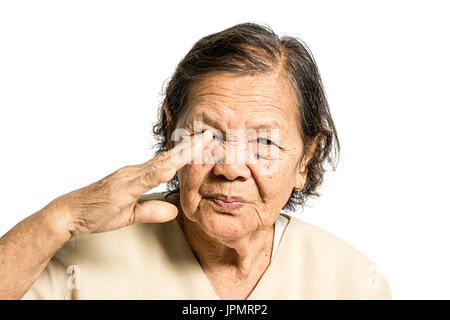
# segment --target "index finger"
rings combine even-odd
[[[206,130],[201,135],[183,136],[182,141],[173,148],[164,153],[159,155],[143,164],[144,171],[149,169],[164,168],[171,168],[175,169],[175,172],[188,163],[190,163],[199,156],[208,145],[213,141],[212,138],[213,135],[211,130]]]
[[[175,169],[177,171],[187,164],[192,162],[198,163],[197,159],[201,161],[201,155],[204,150],[213,140],[213,135],[211,130],[204,130],[206,131],[199,135],[194,135],[191,139],[187,139],[176,146],[172,149],[167,159],[168,165],[172,165]]]
[[[162,183],[170,180],[180,168],[193,160],[196,156],[200,155],[205,148],[211,143],[213,134],[210,130],[206,130],[203,134],[194,136],[182,142],[164,155],[160,155],[144,164],[141,168],[139,174],[132,178],[128,185],[128,189],[130,193],[137,197],[147,191],[157,186]]]

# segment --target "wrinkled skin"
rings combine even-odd
[[[184,128],[191,134],[198,131],[198,127],[194,128],[194,120],[203,122],[203,130],[210,129],[218,136],[222,135],[223,139],[217,139],[215,146],[211,153],[214,158],[214,163],[189,164],[178,170],[178,178],[180,185],[179,203],[182,213],[178,215],[188,240],[202,266],[215,286],[216,291],[224,297],[245,297],[262,274],[270,261],[274,224],[282,208],[289,198],[293,188],[303,186],[306,180],[307,171],[306,166],[316,145],[308,149],[302,162],[301,156],[303,151],[296,94],[290,82],[281,72],[251,76],[220,74],[210,75],[196,82],[191,89],[186,110],[177,122],[177,128]],[[231,213],[225,213],[206,197],[217,193],[246,198],[247,204]],[[265,134],[249,137],[238,133],[230,139],[226,135],[227,128],[238,132],[245,132],[271,121],[275,123],[270,124]],[[277,168],[269,174],[264,170],[273,166]],[[238,162],[237,157],[242,156],[244,150],[244,161]],[[278,128],[278,137],[271,135]],[[242,280],[242,288],[238,289],[240,280]],[[266,140],[257,138],[270,139],[275,145]],[[264,156],[258,159],[255,153]],[[227,289],[230,282],[234,284]]]
[[[177,171],[185,165],[202,154],[203,150],[214,141],[212,132],[206,131],[201,135],[197,135],[183,141],[175,147],[141,164],[122,167],[100,180],[82,188],[73,191],[56,198],[43,208],[23,220],[8,232],[0,238],[0,299],[20,299],[29,290],[31,286],[57,251],[70,239],[86,234],[113,231],[137,223],[160,223],[174,219],[178,212],[177,207],[166,201],[150,200],[139,204],[138,199],[142,194],[173,178]]]
[[[123,167],[94,183],[56,198],[43,208],[22,221],[0,239],[0,299],[17,299],[22,297],[32,285],[56,251],[72,238],[91,233],[112,231],[136,223],[155,223],[169,221],[177,216],[187,240],[220,299],[245,299],[251,293],[269,265],[273,241],[273,225],[293,188],[302,186],[306,180],[307,166],[316,144],[312,144],[301,162],[302,148],[295,95],[287,80],[276,72],[252,77],[246,76],[214,75],[197,82],[192,89],[188,106],[176,126],[187,129],[187,136],[175,146],[170,145],[169,150],[141,164]],[[152,200],[139,204],[138,199],[142,194],[171,179],[177,172],[180,183],[180,195],[175,194],[166,201]],[[247,201],[244,206],[232,212],[226,213],[206,197],[215,193],[243,197]],[[271,124],[263,137],[247,130],[259,123],[273,119],[277,124]],[[193,134],[195,119],[204,119],[206,130],[203,134]],[[226,129],[233,129],[237,135],[233,137],[226,135]],[[198,164],[197,159],[208,159],[213,161]],[[236,156],[243,156],[243,161],[234,161]],[[274,134],[277,125],[279,137]],[[221,130],[224,139],[219,138]]]

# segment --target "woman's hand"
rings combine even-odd
[[[89,233],[111,231],[134,223],[147,222],[163,222],[173,219],[177,214],[177,208],[172,204],[162,201],[148,201],[141,204],[137,203],[138,198],[144,193],[162,183],[170,180],[181,167],[197,158],[200,154],[203,160],[203,150],[212,142],[212,134],[209,130],[202,134],[184,140],[172,149],[142,164],[123,167],[97,182],[59,197],[40,210],[23,220],[0,238],[0,299],[18,299],[24,296],[55,253],[59,249],[72,237]]]
[[[178,170],[201,154],[206,147],[212,140],[212,132],[208,130],[202,134],[186,138],[172,149],[142,164],[126,166],[96,182],[84,187],[61,196],[54,200],[48,205],[58,217],[57,219],[62,228],[69,232],[71,238],[85,234],[112,231],[135,223],[150,222],[165,222],[175,218],[178,212],[176,206],[164,201],[153,200],[138,204],[137,200],[143,194],[159,185],[172,179]]]

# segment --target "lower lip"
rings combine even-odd
[[[217,199],[214,198],[210,200],[213,200],[215,204],[223,208],[228,209],[232,209],[230,210],[241,208],[244,204],[244,202],[238,202],[240,201],[232,202],[227,202]]]

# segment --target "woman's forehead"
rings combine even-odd
[[[296,94],[288,79],[283,73],[261,73],[253,75],[240,75],[220,73],[206,76],[193,82],[191,88],[189,95],[193,101],[199,101],[208,99],[213,100],[224,100],[222,101],[232,100],[238,102],[265,102],[277,104],[284,102],[291,102],[295,103],[296,99]]]
[[[184,118],[187,120],[198,120],[207,117],[209,121],[212,118],[220,118],[224,120],[234,115],[239,117],[247,122],[256,122],[260,119],[265,118],[274,118],[274,121],[280,126],[287,125],[288,119],[298,114],[297,97],[295,92],[289,82],[286,78],[274,73],[267,74],[249,75],[238,75],[220,74],[206,77],[196,82],[191,86],[186,113]]]

